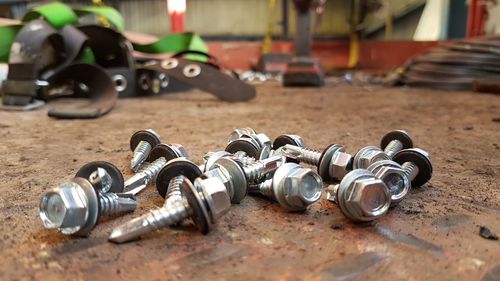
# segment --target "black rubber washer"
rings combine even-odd
[[[274,141],[272,146],[274,150],[275,150],[283,146],[288,144],[296,146],[301,146],[301,144],[296,142],[294,139],[287,135],[279,135]]]
[[[415,178],[412,182],[412,187],[417,188],[429,181],[432,176],[433,168],[431,163],[427,156],[423,154],[417,150],[413,149],[406,149],[398,152],[393,156],[393,160],[401,165],[406,162],[411,162],[418,166],[419,172]]]
[[[105,169],[110,176],[112,180],[112,186],[108,192],[117,193],[122,193],[124,189],[124,180],[123,175],[119,169],[113,164],[109,162],[103,161],[94,161],[86,164],[79,169],[75,175],[75,177],[80,177],[89,180],[90,175],[95,172],[97,168],[101,168]]]
[[[210,223],[208,220],[209,218],[205,214],[207,209],[201,204],[204,204],[200,199],[195,188],[191,182],[187,180],[185,180],[181,187],[181,192],[186,198],[192,211],[192,215],[191,218],[201,233],[205,235],[210,231]]]
[[[170,180],[179,175],[183,175],[192,182],[202,174],[202,173],[198,166],[192,162],[188,160],[184,159],[177,159],[167,163],[160,171],[156,179],[156,187],[160,195],[165,198]]]
[[[245,152],[248,156],[258,159],[259,154],[259,150],[258,147],[256,147],[251,143],[249,141],[238,139],[228,144],[225,150],[226,151],[234,154],[235,153],[239,151],[241,151]]]
[[[154,147],[159,144],[160,144],[160,139],[154,134],[146,130],[141,130],[136,132],[132,135],[132,136],[130,140],[130,147],[132,151],[136,148],[140,141],[146,141],[150,143],[152,147]]]
[[[395,130],[386,134],[381,140],[381,142],[380,147],[384,150],[389,143],[393,140],[398,140],[402,143],[403,147],[403,149],[406,149],[413,148],[413,142],[409,135],[405,132],[401,130]]]
[[[275,150],[288,144],[296,146],[301,146],[301,144],[297,143],[294,139],[286,135],[279,135],[274,141],[272,146],[274,150]],[[294,163],[298,164],[301,162],[297,160],[292,158],[286,157],[286,162]]]
[[[171,147],[165,144],[158,144],[152,149],[148,158],[148,161],[151,162],[161,157],[166,157],[164,158],[168,161],[179,157],[174,150],[171,149]]]
[[[317,167],[318,174],[321,176],[324,181],[328,181],[330,177],[329,175],[329,171],[327,171],[327,174],[322,174],[324,173],[320,170],[321,164],[322,162],[326,152],[328,152],[328,151],[331,147],[337,145],[335,144],[330,144],[324,149],[320,157]]]

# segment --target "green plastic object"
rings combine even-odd
[[[86,7],[81,8],[77,9],[74,9],[74,11],[78,16],[82,16],[88,14],[94,14],[98,16],[101,16],[107,19],[117,30],[122,31],[125,29],[125,23],[124,19],[120,13],[118,11],[111,7],[86,6]]]
[[[9,25],[5,26],[0,26],[0,62],[8,62],[9,55],[12,43],[13,43],[18,32],[22,27],[22,25]]]
[[[27,13],[25,15],[22,20],[25,23],[38,18],[43,18],[54,27],[59,29],[60,28],[67,24],[78,24],[78,18],[75,12],[68,6],[62,3],[58,2],[54,2],[49,4],[39,6],[34,8]]]
[[[123,31],[125,26],[124,20],[121,14],[113,8],[109,7],[87,6],[73,10],[68,5],[58,2],[54,2],[49,4],[38,6],[29,11],[23,18],[23,23],[39,18],[43,18],[50,24],[56,28],[61,28],[67,24],[78,24],[78,16],[82,16],[88,14],[93,14],[106,18],[118,31]],[[178,52],[186,50],[193,50],[208,53],[208,48],[204,41],[198,35],[188,32],[168,35],[161,38],[157,41],[149,44],[140,44],[135,42],[131,42],[135,51],[151,54],[158,54],[172,52]],[[9,55],[11,46],[15,39],[15,37],[22,25],[10,25],[8,26],[0,26],[0,62],[7,62]],[[193,54],[188,54],[185,58],[204,62],[208,60],[205,56]],[[85,50],[83,58],[85,62],[94,62],[93,54],[89,50]]]
[[[184,50],[194,50],[203,52],[208,53],[208,48],[204,41],[201,38],[201,37],[193,33],[175,33],[177,34],[167,35],[161,38],[157,41],[153,43],[147,44],[140,44],[133,42],[132,43],[134,50],[144,53],[150,53],[155,54],[173,52],[178,52]],[[191,54],[185,57],[194,60],[202,61],[206,61],[208,59],[204,56]]]
[[[91,48],[87,47],[86,46],[83,50],[82,59],[82,63],[90,64],[94,64],[95,62],[95,56]]]

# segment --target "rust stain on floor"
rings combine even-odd
[[[258,98],[250,102],[231,104],[220,102],[210,95],[197,92],[167,95],[152,98],[121,100],[111,114],[96,120],[54,120],[46,116],[47,109],[30,112],[0,112],[2,168],[0,172],[0,226],[2,230],[0,242],[0,280],[11,280],[278,280],[499,280],[500,242],[483,239],[478,234],[480,225],[484,225],[498,235],[500,231],[500,125],[500,96],[461,92],[444,92],[422,89],[358,87],[330,81],[324,89],[285,89],[273,84],[258,86]],[[160,132],[164,141],[183,144],[196,162],[206,151],[224,149],[227,135],[234,127],[249,126],[273,138],[282,133],[300,134],[309,146],[321,148],[331,143],[342,143],[351,153],[366,145],[377,145],[384,134],[391,129],[407,129],[412,135],[417,145],[429,150],[435,171],[431,181],[419,189],[412,190],[407,198],[385,217],[373,224],[357,225],[345,219],[335,205],[323,199],[303,214],[289,213],[262,197],[247,197],[240,205],[234,205],[212,233],[204,237],[188,222],[180,227],[165,229],[147,235],[141,240],[122,245],[109,244],[106,239],[112,228],[163,203],[153,187],[138,196],[139,207],[134,214],[101,222],[88,239],[73,239],[42,228],[38,216],[39,194],[70,177],[87,161],[102,160],[114,162],[128,177],[130,156],[128,145],[130,135],[138,129],[154,128]]]

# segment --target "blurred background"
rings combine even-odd
[[[313,37],[312,54],[319,59],[324,70],[328,72],[343,69],[361,68],[366,69],[389,69],[399,66],[412,56],[437,45],[439,41],[500,34],[500,6],[496,0],[317,0],[317,8],[312,14],[311,32]],[[293,39],[296,32],[296,14],[293,1],[289,0],[107,0],[78,1],[63,1],[70,4],[104,4],[116,8],[125,17],[125,30],[159,36],[174,32],[192,31],[202,36],[207,42],[210,48],[210,52],[233,68],[242,69],[255,68],[261,55],[268,52],[293,53]],[[34,1],[0,0],[0,17],[20,19],[31,8],[47,1]],[[177,18],[172,18],[173,12],[177,12]],[[383,43],[390,40],[391,44]]]

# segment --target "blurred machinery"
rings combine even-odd
[[[295,57],[288,64],[285,72],[283,76],[283,86],[306,86],[319,87],[324,85],[324,74],[320,67],[319,62],[311,57],[312,37],[312,33],[311,29],[312,23],[312,11],[315,10],[321,11],[321,7],[326,3],[326,0],[294,0],[295,8],[297,17],[296,22],[296,32],[294,45],[295,47]]]

